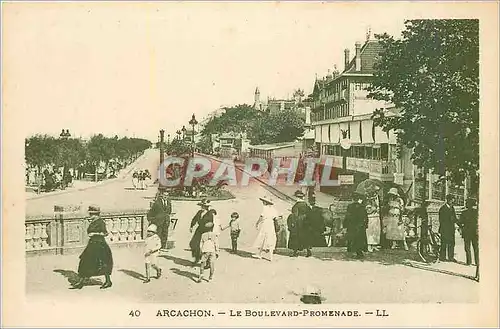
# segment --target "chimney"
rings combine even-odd
[[[350,53],[349,49],[346,48],[344,51],[345,55],[345,66],[344,70],[347,70],[349,64],[350,58]]]
[[[361,59],[360,55],[361,49],[361,44],[360,42],[356,42],[355,45],[356,50],[355,59],[355,71],[361,71]]]

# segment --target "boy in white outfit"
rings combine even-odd
[[[160,279],[162,271],[158,264],[157,257],[161,248],[161,240],[157,233],[157,225],[151,224],[147,230],[147,236],[145,240],[145,255],[146,279],[144,283],[150,283],[150,277],[151,267],[155,269],[157,273],[156,279]]]
[[[204,269],[208,267],[210,268],[210,275],[208,281],[212,281],[215,268],[215,261],[218,256],[218,251],[217,236],[212,232],[206,232],[202,234],[201,241],[201,254],[202,252],[201,260],[199,276],[197,282],[199,283],[202,281]]]

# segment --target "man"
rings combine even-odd
[[[311,250],[311,240],[309,232],[310,228],[309,222],[307,219],[310,209],[309,205],[304,201],[305,195],[302,191],[298,190],[294,194],[297,199],[297,201],[292,208],[292,213],[287,220],[288,228],[290,235],[288,244],[288,248],[293,250],[293,257],[298,256],[298,251],[302,251],[305,247],[307,253],[305,257],[309,257],[312,255]]]
[[[475,199],[468,199],[466,202],[466,209],[462,213],[460,219],[460,225],[464,242],[465,251],[466,255],[466,261],[467,265],[471,265],[472,261],[471,252],[471,244],[473,249],[475,265],[477,266],[479,262],[478,237],[478,212]]]
[[[440,207],[439,212],[439,231],[441,238],[440,261],[447,261],[456,262],[456,260],[454,257],[455,235],[455,225],[457,221],[456,213],[452,204],[453,203],[453,199],[452,195],[446,195],[446,203]]]
[[[170,222],[170,216],[172,212],[172,208],[171,201],[168,197],[168,193],[165,186],[159,186],[157,196],[148,214],[148,218],[151,224],[155,224],[157,228],[157,233],[161,240],[161,250],[165,252],[166,247]]]
[[[307,220],[309,225],[310,231],[309,230],[310,238],[310,242],[312,247],[327,247],[326,242],[324,234],[325,230],[325,221],[323,217],[323,209],[316,205],[316,201],[313,197],[309,202],[311,207],[311,211],[309,212]]]
[[[347,232],[347,251],[356,253],[356,258],[360,259],[364,257],[363,252],[367,247],[367,241],[366,230],[368,226],[368,217],[365,205],[363,204],[364,200],[363,196],[358,194],[354,194],[353,201],[347,208],[346,214],[343,225]]]

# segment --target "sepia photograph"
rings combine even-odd
[[[497,326],[498,320],[498,6],[497,2],[454,3],[228,2],[2,2],[2,86],[3,302],[24,304],[15,320],[11,312],[5,325],[108,325],[134,326],[139,324],[164,325],[193,326],[214,324],[237,327],[244,321],[270,320],[276,325],[305,326],[416,325]],[[41,318],[26,317],[30,303],[48,306],[46,313],[34,305]],[[95,304],[96,314],[111,313],[101,321],[82,310]],[[246,322],[254,327],[265,322]]]

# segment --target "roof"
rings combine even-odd
[[[280,143],[268,144],[255,145],[251,145],[248,147],[252,149],[265,150],[272,150],[290,147],[294,147],[295,146],[295,142],[284,142]]]
[[[383,50],[382,45],[376,40],[368,40],[362,47],[360,51],[361,63],[361,70],[356,72],[355,67],[355,57],[351,60],[344,73],[372,74],[375,72],[374,65],[379,55]]]

